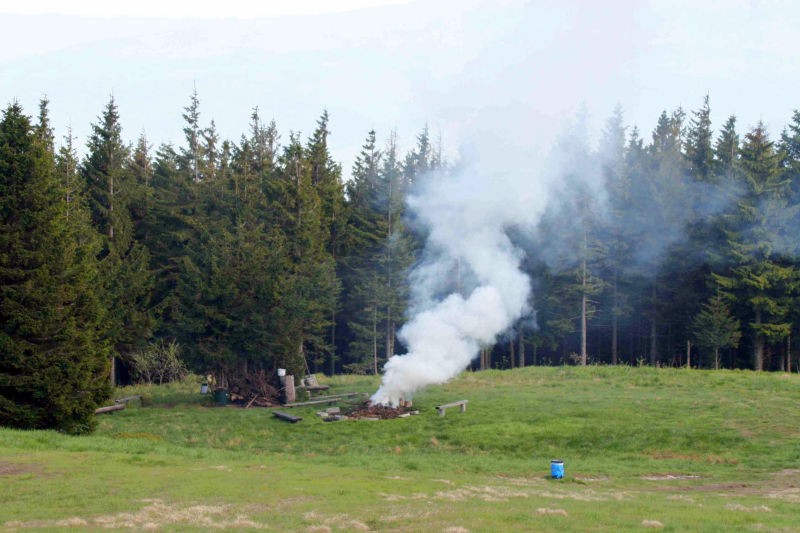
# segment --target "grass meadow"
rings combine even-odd
[[[268,408],[213,407],[196,380],[156,387],[135,387],[117,390],[116,398],[140,393],[145,397],[125,410],[100,416],[96,433],[78,438],[53,432],[0,429],[0,531],[137,530],[180,531],[409,531],[458,533],[512,531],[800,531],[800,374],[592,366],[588,367],[538,367],[506,371],[466,372],[448,384],[424,390],[413,399],[421,414],[397,420],[322,422],[313,406],[290,410],[304,419],[295,425],[276,419]],[[378,377],[340,376],[322,380],[333,392],[374,392]],[[468,398],[467,412],[450,409],[444,418],[437,415],[435,405]],[[550,479],[550,460],[563,459],[566,474],[563,480]]]

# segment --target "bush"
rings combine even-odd
[[[181,380],[187,375],[188,371],[184,363],[180,358],[181,347],[175,340],[167,342],[163,339],[149,343],[146,348],[128,355],[125,360],[129,365],[133,379],[136,383],[161,384]]]

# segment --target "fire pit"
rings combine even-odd
[[[369,400],[365,400],[356,404],[345,410],[338,412],[338,408],[332,408],[323,413],[317,413],[326,420],[335,421],[339,420],[352,419],[373,420],[403,418],[413,415],[419,414],[419,411],[413,409],[411,401],[401,401],[399,407],[392,407],[379,404],[372,404]]]
[[[373,404],[368,400],[356,406],[346,415],[351,418],[368,418],[391,419],[404,417],[419,413],[413,409],[410,402],[401,402],[398,407],[392,407],[379,404]]]

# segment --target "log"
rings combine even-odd
[[[295,416],[290,414],[278,411],[273,411],[273,415],[280,419],[287,421],[291,423],[295,423],[302,420],[302,417]]]
[[[115,405],[100,407],[95,410],[95,414],[106,413],[125,409],[125,404],[115,404]]]
[[[447,408],[459,406],[460,408],[460,412],[466,412],[466,406],[469,400],[465,400],[467,399],[436,406],[439,416],[445,416],[445,412]]]
[[[327,404],[335,403],[339,401],[339,398],[335,398],[333,399],[319,399],[302,402],[298,402],[288,403],[283,404],[283,407],[297,407],[322,404],[328,403]]]
[[[120,404],[126,404],[130,401],[137,400],[141,400],[143,396],[139,395],[135,395],[131,396],[117,399],[114,400],[115,403]]]

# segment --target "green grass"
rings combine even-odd
[[[297,424],[282,423],[266,408],[212,407],[195,382],[119,390],[118,395],[144,394],[143,403],[101,418],[95,435],[74,438],[52,432],[0,430],[0,529],[66,530],[115,528],[205,531],[213,528],[279,531],[637,531],[661,524],[666,531],[796,531],[800,516],[800,376],[787,374],[592,366],[466,373],[450,383],[424,391],[414,399],[421,415],[398,420],[323,422],[311,407],[292,410],[305,419]],[[371,377],[340,376],[326,380],[334,392],[374,392],[379,381]],[[454,408],[439,418],[433,406],[458,399],[470,400],[465,414]],[[554,457],[565,460],[566,479],[549,480],[549,463]]]

